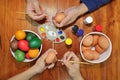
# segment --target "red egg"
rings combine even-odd
[[[28,41],[26,40],[22,40],[18,41],[18,48],[23,51],[28,51],[29,49]]]
[[[26,53],[25,57],[28,59],[30,59],[30,57],[28,53]]]

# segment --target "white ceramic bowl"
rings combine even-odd
[[[22,62],[29,62],[33,61],[38,58],[38,57],[40,54],[42,50],[42,45],[41,43],[41,47],[40,47],[38,55],[34,58],[32,59],[27,59],[25,58],[26,59]],[[30,30],[22,30],[28,33],[32,33],[36,35],[40,40],[42,38],[36,33]],[[10,51],[14,58],[15,58],[15,53],[14,52],[11,48],[10,46]],[[15,39],[15,35],[13,35],[10,41],[11,42]]]
[[[83,59],[88,62],[93,63],[99,63],[103,62],[109,58],[111,54],[112,48],[112,44],[110,40],[107,35],[103,34],[105,33],[97,32],[91,32],[87,34],[82,38],[82,39],[80,43],[80,53]],[[87,60],[84,56],[82,52],[82,49],[81,49],[83,41],[88,35],[94,35],[95,34],[105,36],[108,40],[109,41],[109,45],[108,49],[101,54],[100,53],[100,58],[96,60]]]

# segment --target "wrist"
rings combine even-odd
[[[83,78],[81,74],[79,73],[81,72],[78,72],[74,75],[76,76],[71,76],[72,80],[83,80]]]

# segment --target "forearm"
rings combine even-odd
[[[70,77],[73,79],[71,80],[84,80],[81,74],[80,73],[79,71],[77,74],[76,73],[74,77]]]
[[[28,80],[38,73],[37,69],[36,71],[36,66],[34,66],[30,68],[22,73],[19,74],[13,77],[12,77],[9,79],[7,80]]]
[[[80,16],[88,12],[88,10],[87,6],[83,3],[82,3],[78,6],[77,7],[77,11],[79,12],[77,12],[79,16]]]

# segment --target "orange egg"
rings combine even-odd
[[[88,36],[84,38],[83,43],[84,46],[91,46],[93,42],[93,36],[92,35],[88,35]]]
[[[83,51],[83,53],[84,57],[88,60],[92,60],[94,58],[93,51],[88,49],[88,50]]]
[[[99,35],[93,35],[93,41],[92,46],[94,46],[98,43],[99,37]]]
[[[49,64],[53,63],[57,61],[57,58],[55,53],[56,52],[50,51],[47,56],[45,60],[46,63]]]
[[[87,47],[82,45],[81,50],[82,48],[82,52],[88,49],[91,49],[91,47]]]
[[[101,35],[98,41],[99,46],[103,49],[106,50],[109,46],[109,42],[106,37],[102,36]]]
[[[101,54],[102,53],[105,51],[98,45],[96,45],[95,48],[96,51]]]
[[[66,17],[64,13],[62,12],[58,12],[54,18],[57,23],[59,23]]]
[[[96,60],[100,58],[100,54],[98,52],[94,51],[93,52],[93,59]]]

